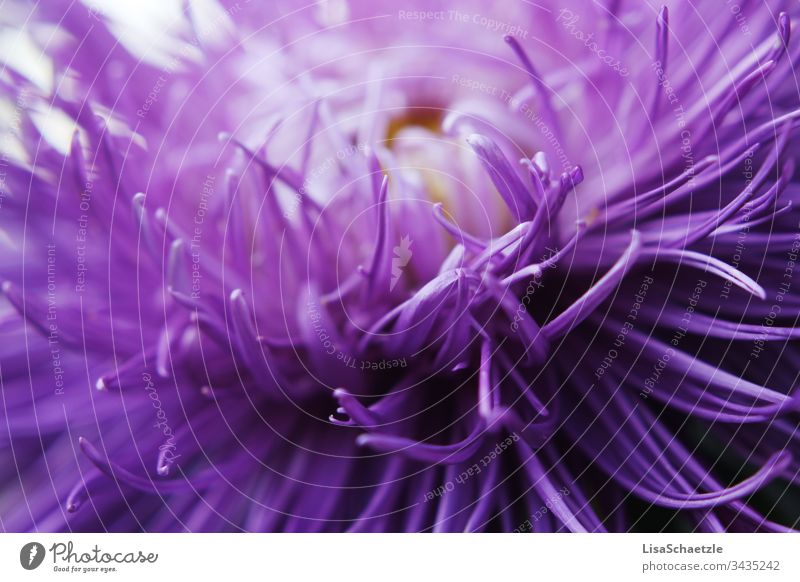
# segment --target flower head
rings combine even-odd
[[[1,145],[0,222],[3,237],[2,460],[6,468],[0,512],[5,530],[288,531],[593,531],[668,528],[714,531],[791,529],[800,517],[782,502],[797,480],[797,317],[795,266],[800,249],[793,147],[800,112],[794,66],[800,50],[789,34],[798,17],[777,3],[719,17],[718,3],[571,2],[559,5],[406,2],[403,11],[388,2],[325,0],[303,10],[286,3],[146,2],[134,11],[88,2],[11,7],[0,40],[8,48],[0,79],[0,105],[8,130]]]

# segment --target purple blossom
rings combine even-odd
[[[789,34],[798,17],[795,3],[740,1],[735,11],[714,1],[545,3],[407,2],[325,0],[302,10],[289,3],[145,2],[126,12],[124,3],[56,2],[4,5],[0,31],[0,240],[3,246],[0,369],[0,527],[6,531],[621,531],[636,529],[783,531],[797,526],[798,375],[800,218],[793,204],[800,193],[792,153],[800,120],[795,64],[800,50]]]

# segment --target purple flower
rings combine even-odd
[[[792,204],[800,194],[792,155],[800,113],[794,65],[800,56],[790,3],[632,2],[504,3],[503,9],[476,2],[403,2],[326,0],[301,11],[289,3],[206,2],[87,3],[54,1],[32,7],[14,1],[2,17],[0,208],[2,289],[0,526],[7,531],[471,531],[786,530],[797,526],[797,425],[799,216]]]

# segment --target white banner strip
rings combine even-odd
[[[800,580],[800,537],[791,535],[743,534],[608,534],[604,535],[536,534],[437,535],[421,534],[288,534],[0,534],[0,581],[101,579],[111,581],[185,579],[189,575],[201,581],[223,576],[230,580],[323,580],[327,582],[393,581],[402,582],[430,581],[551,580],[605,579],[614,580]]]

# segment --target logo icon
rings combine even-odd
[[[45,549],[42,544],[35,542],[30,542],[23,546],[20,552],[20,562],[23,568],[27,570],[33,570],[40,566],[45,557]]]
[[[391,263],[391,272],[390,291],[393,290],[402,275],[403,269],[409,262],[412,256],[411,246],[412,242],[409,236],[407,235],[400,240],[400,244],[393,249],[394,256]]]

